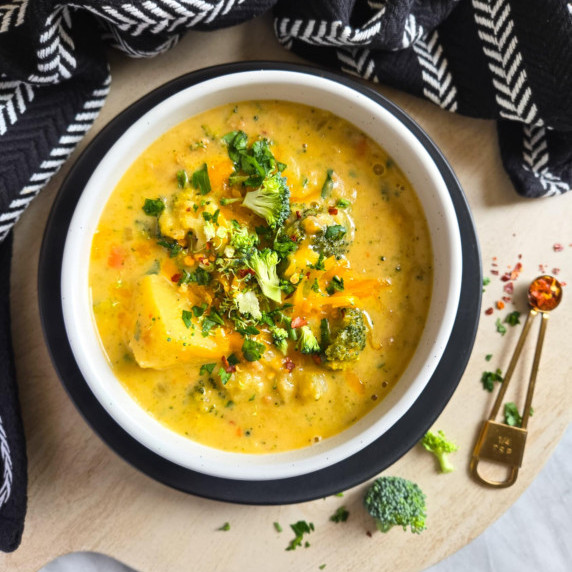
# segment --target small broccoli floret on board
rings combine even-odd
[[[384,533],[388,531],[394,526],[401,526],[405,530],[409,527],[412,533],[418,534],[425,529],[426,511],[425,496],[417,484],[400,477],[379,477],[371,485],[364,496],[364,504],[367,511],[375,520],[377,529]]]
[[[430,431],[426,433],[421,442],[424,448],[428,451],[433,453],[437,459],[442,473],[448,473],[454,471],[454,467],[449,460],[448,455],[458,450],[458,445],[447,439],[443,431],[439,430],[436,435]]]

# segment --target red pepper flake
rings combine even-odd
[[[304,318],[298,317],[294,317],[291,322],[291,328],[294,329],[307,325],[308,321]]]
[[[486,315],[490,315],[493,314],[494,310],[494,308],[493,307],[489,307],[485,312]]]
[[[328,209],[328,213],[331,215],[337,215],[338,213],[338,209],[334,207],[329,207]]]
[[[511,297],[507,296],[503,296],[503,301],[507,303],[511,302]]]
[[[522,270],[522,265],[519,261],[515,266],[510,275],[510,279],[512,280],[516,280]]]
[[[557,275],[560,273],[560,268],[555,267],[555,268],[552,269],[552,274]]]
[[[507,273],[502,276],[501,277],[501,281],[506,282],[510,281],[511,279],[511,275]]]
[[[297,241],[297,237],[294,233],[293,235],[290,235],[290,239],[294,242],[296,243]]]
[[[493,261],[496,261],[497,259],[496,255],[495,257],[492,258]]]
[[[297,209],[296,214],[297,219],[301,219],[302,216],[300,211],[298,210]]]
[[[492,262],[491,266],[496,267],[499,265],[495,262]]]
[[[497,275],[499,274],[499,271],[494,269],[493,268],[490,272],[491,274],[496,276]]]
[[[285,368],[288,372],[292,372],[292,371],[295,367],[295,363],[288,357],[287,357],[283,360],[283,364]]]
[[[501,300],[500,300],[496,302],[496,305],[499,310],[500,310],[504,309],[505,305],[503,301]]]
[[[229,364],[228,360],[226,356],[222,356],[222,362],[226,373],[234,373],[236,370],[236,366],[234,365]]]
[[[252,269],[248,269],[242,268],[244,269],[239,269],[237,273],[240,278],[244,278],[247,274],[255,275],[255,273]]]
[[[521,260],[522,258],[522,254],[518,254],[518,259]]]
[[[560,243],[555,243],[553,246],[554,253],[555,252],[560,252],[564,250],[564,246]]]
[[[539,271],[543,273],[546,272],[546,266],[543,264],[539,264],[538,269],[539,267]]]
[[[509,283],[505,284],[503,290],[508,294],[513,294],[514,290],[514,286],[513,282],[507,282]]]
[[[321,366],[322,362],[322,359],[320,355],[318,354],[312,354],[312,356],[311,356],[314,362],[319,366]]]
[[[177,283],[181,279],[182,275],[181,273],[177,273],[171,276],[171,281]]]

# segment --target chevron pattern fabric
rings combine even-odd
[[[0,0],[0,255],[4,268],[9,268],[9,232],[27,206],[63,164],[92,125],[105,101],[111,82],[105,54],[109,46],[133,57],[152,57],[172,48],[187,30],[213,30],[239,23],[273,9],[275,35],[282,46],[309,60],[373,82],[387,83],[429,100],[445,110],[471,116],[498,120],[498,135],[502,161],[518,193],[527,197],[556,196],[571,190],[572,179],[572,3],[561,0],[295,0],[41,0]],[[0,395],[10,395],[10,399],[0,399],[0,550],[13,550],[19,545],[25,512],[26,462],[11,358],[7,304],[8,272],[0,276]]]

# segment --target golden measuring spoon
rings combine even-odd
[[[488,419],[484,423],[475,446],[470,464],[471,473],[480,483],[495,487],[507,487],[513,484],[516,480],[522,461],[527,433],[527,427],[543,344],[550,311],[554,310],[561,302],[562,294],[562,286],[555,277],[548,275],[541,275],[532,282],[528,290],[528,300],[531,307],[510,363]],[[533,321],[539,313],[542,317],[522,418],[521,427],[515,427],[495,421]],[[492,481],[481,476],[478,471],[479,459],[492,460],[509,466],[511,470],[506,481]]]

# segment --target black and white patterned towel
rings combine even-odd
[[[150,57],[172,48],[187,29],[212,30],[241,22],[273,9],[275,33],[282,46],[309,60],[374,82],[387,83],[427,99],[444,109],[474,117],[497,119],[500,150],[504,166],[519,194],[529,197],[555,196],[570,190],[572,182],[572,2],[555,0],[76,0],[0,0],[0,243],[24,210],[62,165],[90,127],[104,103],[111,82],[105,55],[108,45],[134,57]],[[8,308],[9,243],[0,244],[0,484],[0,550],[13,551],[20,543],[26,506],[26,458],[13,369]]]

